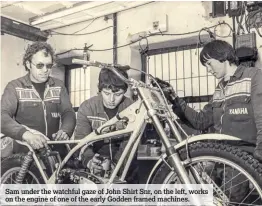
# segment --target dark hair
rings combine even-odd
[[[32,60],[32,56],[38,52],[44,50],[46,53],[46,57],[49,53],[50,54],[52,58],[52,62],[56,61],[55,60],[55,53],[53,49],[48,43],[44,42],[43,42],[37,41],[39,42],[34,42],[33,44],[29,45],[28,46],[23,58],[23,65],[24,65],[26,70],[28,70],[27,65],[26,67],[26,62]]]
[[[114,92],[116,92],[121,89],[124,89],[122,90],[126,91],[128,87],[128,85],[124,82],[114,73],[111,70],[104,68],[100,71],[99,78],[99,82],[98,86],[99,92],[101,92],[103,88],[110,89]],[[118,70],[124,77],[128,78],[128,75],[126,71],[118,69]]]
[[[206,44],[203,48],[200,54],[200,60],[203,66],[204,64],[204,67],[209,58],[210,59],[212,58],[217,60],[221,62],[229,61],[230,64],[233,64],[232,63],[236,65],[238,64],[238,59],[233,48],[230,44],[225,41],[221,40],[215,40]]]

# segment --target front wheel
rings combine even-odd
[[[214,203],[220,203],[220,205],[262,205],[262,165],[249,154],[235,147],[219,143],[209,142],[200,142],[189,145],[189,152],[192,162],[185,164],[185,167],[188,172],[190,179],[194,179],[196,183],[213,184]],[[182,184],[176,173],[170,170],[169,166],[163,163],[159,168],[152,180],[152,184]],[[187,155],[185,147],[177,152],[179,152],[182,161],[186,160]],[[192,178],[193,176],[198,178]]]
[[[21,166],[23,162],[25,155],[26,154],[15,154],[3,159],[1,163],[1,183],[4,184],[16,184],[16,177],[21,169]],[[35,165],[35,164],[32,163],[27,172],[23,180],[22,184],[44,184],[44,183],[43,179],[42,179],[39,171]]]

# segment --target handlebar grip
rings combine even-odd
[[[78,59],[72,59],[72,63],[76,64],[87,65],[91,65],[95,63],[93,62],[84,60]]]
[[[128,65],[119,65],[117,64],[113,66],[116,68],[122,70],[129,70],[131,67]]]

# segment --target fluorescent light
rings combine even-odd
[[[56,20],[54,19],[58,18],[72,14],[83,11],[89,9],[106,4],[110,3],[112,2],[108,2],[94,1],[95,2],[90,2],[69,8],[64,10],[49,14],[34,18],[35,19],[30,20],[31,25],[36,25],[52,20]]]
[[[113,2],[116,4],[113,8],[101,10],[101,11],[93,13],[92,9],[88,10],[90,11],[84,11],[84,12],[86,16],[81,17],[72,19],[70,20],[63,20],[63,18],[55,19],[51,19],[54,21],[50,21],[50,24],[42,25],[37,26],[43,31],[45,30],[56,29],[62,27],[71,25],[77,23],[90,20],[94,18],[98,18],[107,15],[133,8],[134,7],[140,6],[144,4],[148,4],[150,2],[138,1],[134,1],[131,3],[129,3],[125,5],[119,4],[117,3],[119,2]]]
[[[29,25],[29,23],[24,21],[10,16],[5,14],[1,14],[1,16],[5,17],[12,20],[16,22],[22,23],[28,25]]]

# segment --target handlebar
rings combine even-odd
[[[114,67],[118,69],[124,70],[128,70],[132,68],[128,65],[113,64],[109,64],[96,61],[89,61],[78,59],[72,59],[72,63],[85,65],[99,67],[103,68],[106,67]]]
[[[127,71],[125,70],[134,69],[127,65],[114,64],[110,64],[104,63],[97,61],[90,61],[78,59],[73,58],[75,59],[72,59],[72,63],[77,64],[91,66],[102,68],[106,68],[110,70],[116,74],[121,80],[130,85],[134,85],[134,79],[133,81],[128,79],[121,74],[117,69],[123,70]],[[139,85],[144,87],[149,88],[153,90],[159,91],[159,88],[152,87],[142,82],[139,82]],[[134,70],[136,70],[135,68]]]
[[[125,70],[126,71],[132,68],[129,68],[131,67],[127,65],[111,64],[103,63],[96,61],[89,61],[77,59],[72,59],[72,63],[84,65],[97,67],[102,68],[106,68],[110,70],[116,74],[121,80],[128,84],[132,84],[132,83],[129,79],[125,78],[122,74],[117,71],[117,69]]]

